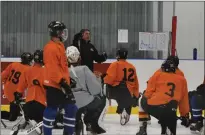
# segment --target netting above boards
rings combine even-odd
[[[169,47],[170,40],[171,36],[170,38],[170,32],[139,32],[139,50],[146,51],[144,50],[155,51],[168,51]]]

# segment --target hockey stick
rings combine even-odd
[[[18,125],[16,131],[12,131],[11,130],[10,135],[22,135],[20,134],[24,135],[28,135],[34,131],[38,128],[42,126],[43,124],[43,122],[40,122],[34,125],[34,126],[27,130],[22,132],[23,131],[19,131],[20,129],[20,125]],[[25,120],[25,115],[21,104],[19,104],[20,109],[22,113],[22,116]],[[29,120],[28,122],[32,125],[32,122]]]
[[[38,128],[42,126],[43,124],[43,122],[39,122],[41,123],[38,123],[29,129],[25,131],[20,131],[20,129],[19,129],[16,131],[12,131],[11,130],[10,135],[28,135],[34,131]]]
[[[6,128],[7,128],[6,124],[4,123],[2,119],[1,118],[1,122],[5,129]]]

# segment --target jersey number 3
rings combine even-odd
[[[176,87],[174,83],[169,82],[168,81],[167,86],[171,86],[171,89],[169,91],[171,92],[168,93],[167,91],[165,94],[171,97],[174,97],[174,92]]]
[[[126,69],[128,68],[124,68],[123,70],[124,72],[124,76],[123,80],[125,81],[134,82],[134,76],[133,78],[134,74],[134,69],[130,68],[128,70]],[[128,71],[129,74],[127,78],[127,71]]]
[[[18,84],[21,73],[22,72],[19,72],[14,70],[10,71],[12,72],[11,76],[9,78],[9,82],[11,79],[12,83],[17,84]]]

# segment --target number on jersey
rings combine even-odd
[[[124,68],[123,70],[124,74],[123,80],[125,81],[134,82],[134,69],[132,68],[126,69],[128,68]],[[128,77],[127,75],[128,73]]]

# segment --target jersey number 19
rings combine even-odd
[[[11,74],[9,78],[9,82],[11,79],[12,83],[17,84],[18,84],[21,73],[22,72],[20,72],[13,70],[12,69]]]

